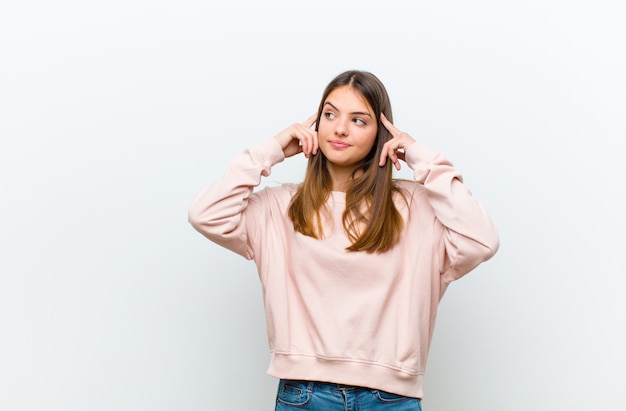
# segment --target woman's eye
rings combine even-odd
[[[354,122],[358,125],[366,125],[366,122],[361,119],[357,118],[353,120],[355,121]]]
[[[335,117],[334,114],[335,113],[327,112],[323,114],[325,115],[324,116],[328,119],[333,119]]]

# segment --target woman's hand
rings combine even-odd
[[[408,134],[399,130],[381,113],[381,121],[385,128],[391,133],[392,137],[389,141],[384,144],[381,154],[379,164],[381,167],[385,165],[387,158],[391,159],[397,170],[401,170],[400,160],[405,161],[405,152],[411,144],[416,141]]]
[[[295,123],[275,136],[282,148],[286,159],[301,152],[308,158],[311,155],[317,154],[318,146],[318,139],[317,132],[311,128],[317,119],[317,114],[314,114],[302,123]]]

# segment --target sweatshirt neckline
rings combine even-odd
[[[332,198],[334,202],[336,202],[345,203],[345,199],[346,193],[341,191],[331,191],[330,197]]]

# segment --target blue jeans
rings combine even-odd
[[[330,383],[288,380],[281,379],[279,383],[275,411],[301,410],[314,411],[421,411],[421,400],[417,398],[407,397],[370,388],[346,386]]]

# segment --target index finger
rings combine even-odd
[[[385,127],[395,138],[396,134],[400,134],[400,130],[399,130],[387,119],[383,113],[382,112],[380,116],[382,123]]]

